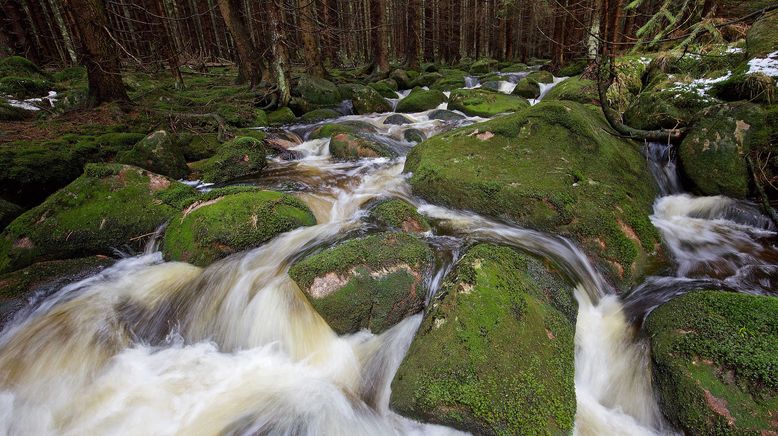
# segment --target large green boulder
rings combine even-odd
[[[188,168],[183,154],[181,150],[174,142],[170,134],[163,130],[159,130],[150,134],[136,144],[130,149],[119,153],[116,158],[117,162],[140,167],[156,173],[168,176],[179,180],[188,174]]]
[[[314,139],[329,138],[341,133],[346,133],[354,135],[359,135],[365,133],[373,133],[377,132],[377,128],[373,125],[364,121],[353,120],[335,123],[328,123],[320,126],[311,131],[308,137],[310,139]]]
[[[411,88],[411,84],[412,80],[406,71],[402,69],[395,69],[390,73],[389,78],[394,81],[397,85],[399,89],[407,89]]]
[[[465,85],[465,77],[469,74],[464,71],[455,69],[441,69],[442,78],[429,87],[432,89],[437,89],[443,91],[449,91],[454,89],[463,88]]]
[[[381,94],[371,87],[358,85],[356,84],[351,97],[354,113],[357,114],[364,114],[388,112],[392,109],[389,103]]]
[[[307,112],[300,117],[299,120],[305,123],[314,123],[326,120],[340,117],[342,115],[334,109],[324,108],[321,109],[317,109]]]
[[[557,84],[546,93],[543,99],[544,101],[565,100],[586,104],[599,103],[599,98],[597,89],[594,81],[580,78],[580,76],[571,77]]]
[[[460,89],[452,91],[449,100],[448,108],[451,110],[458,110],[470,116],[491,117],[502,113],[515,112],[530,106],[527,100],[513,95],[508,95],[498,92],[478,88],[474,89]]]
[[[383,98],[389,98],[393,99],[398,97],[397,91],[397,84],[391,79],[387,79],[380,81],[368,84],[369,88],[370,87],[380,94]]]
[[[516,86],[512,92],[512,94],[528,99],[537,99],[540,95],[540,86],[537,81],[529,77],[525,77],[518,82]]]
[[[650,339],[654,378],[663,412],[675,427],[687,434],[712,435],[773,435],[778,429],[775,413],[778,407],[778,298],[716,291],[695,291],[676,298],[661,306],[649,315],[644,327]]]
[[[167,259],[188,262],[198,266],[203,266],[234,253],[256,247],[278,235],[301,226],[308,226],[316,224],[316,219],[305,203],[291,195],[272,191],[262,191],[255,188],[243,187],[233,187],[214,190],[203,195],[171,219],[165,233],[163,251]]]
[[[194,134],[184,134],[178,135],[176,142],[187,162],[196,161],[209,158],[215,154],[222,145],[217,133],[198,133]]]
[[[543,83],[545,84],[552,83],[554,78],[551,72],[541,70],[543,71],[535,71],[530,73],[527,77],[539,83]]]
[[[47,80],[51,79],[50,75],[49,75],[32,62],[25,58],[20,56],[10,56],[0,58],[0,77],[8,77],[10,76],[35,78]]]
[[[330,153],[335,159],[352,160],[363,158],[388,157],[395,157],[396,155],[389,147],[381,143],[359,136],[349,133],[339,133],[332,136],[330,141],[329,148]]]
[[[523,226],[572,237],[620,284],[628,285],[654,267],[661,241],[658,233],[649,219],[656,194],[656,188],[637,144],[620,138],[611,132],[599,109],[568,101],[543,102],[514,114],[451,131],[431,138],[415,147],[406,158],[405,171],[412,173],[410,183],[414,193],[431,202],[509,220]]]
[[[412,113],[421,112],[435,108],[446,101],[447,99],[442,91],[433,89],[427,90],[420,88],[414,88],[407,96],[398,102],[396,109],[397,112],[408,113]]]
[[[426,219],[421,215],[413,205],[404,200],[395,198],[379,202],[370,212],[370,218],[380,225],[393,229],[399,229],[406,232],[422,233],[430,230],[430,226]]]
[[[191,164],[191,168],[198,174],[201,179],[207,182],[218,183],[235,179],[241,177],[260,174],[266,163],[267,150],[262,141],[256,138],[248,137],[238,137],[222,145],[214,156]]]
[[[717,105],[704,110],[698,120],[686,135],[679,148],[679,156],[683,174],[694,186],[698,192],[704,195],[724,195],[736,198],[745,198],[749,191],[749,173],[746,157],[750,150],[768,141],[765,125],[765,112],[757,105],[743,102]]]
[[[507,247],[482,244],[470,249],[444,283],[441,291],[426,314],[414,340],[392,383],[391,408],[403,415],[422,421],[450,426],[477,434],[568,434],[572,432],[576,406],[574,382],[574,341],[576,306],[571,287],[539,261]]]
[[[435,72],[430,72],[426,73],[422,73],[412,81],[411,85],[414,87],[418,86],[422,87],[426,86],[429,87],[436,83],[436,82],[444,77],[441,73]]]
[[[322,78],[318,78],[308,75],[302,75],[298,80],[297,85],[294,90],[296,95],[298,95],[305,100],[315,105],[336,105],[340,103],[341,99],[341,95],[336,85],[328,80]]]
[[[746,44],[748,57],[751,58],[759,57],[763,58],[778,50],[778,11],[773,11],[764,15],[755,22],[750,28],[746,37]]]
[[[668,129],[688,126],[695,118],[700,110],[717,102],[714,98],[705,95],[701,95],[694,89],[677,85],[667,78],[659,81],[648,89],[641,92],[624,113],[624,120],[627,125],[637,129],[650,130],[664,128]]]
[[[271,112],[267,113],[267,122],[271,125],[283,125],[292,123],[295,121],[296,117],[293,111],[288,107],[282,107]],[[308,107],[302,112],[308,112],[317,108],[315,107]]]
[[[22,99],[45,96],[53,87],[52,83],[43,79],[26,77],[10,76],[0,78],[0,94],[10,95],[14,97]]]
[[[349,241],[307,258],[294,265],[289,272],[290,277],[296,282],[316,310],[338,334],[354,333],[366,328],[375,333],[380,333],[405,318],[422,310],[426,293],[424,274],[432,267],[433,255],[428,245],[421,239],[404,233],[383,233]]]
[[[586,68],[588,64],[588,59],[576,59],[568,62],[561,67],[558,72],[558,76],[563,77],[567,77],[576,76],[582,74]]]
[[[51,195],[44,203],[24,213],[13,221],[0,235],[0,272],[19,269],[37,261],[59,259],[92,254],[111,254],[114,249],[127,245],[140,247],[157,227],[167,221],[179,210],[183,201],[197,194],[194,189],[163,176],[132,166],[116,164],[88,164],[83,175],[64,188]]]
[[[92,256],[83,258],[49,261],[36,263],[20,270],[0,275],[0,329],[11,320],[16,312],[29,304],[28,300],[30,296],[39,291],[49,293],[60,289],[68,284],[82,280],[100,271],[114,262],[114,260],[105,256]]]
[[[471,74],[483,74],[498,70],[498,63],[495,59],[484,58],[476,61],[471,64],[469,70]]]
[[[22,208],[15,204],[7,201],[0,198],[0,231],[4,228],[12,221],[23,212]]]

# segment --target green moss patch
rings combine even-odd
[[[570,287],[538,261],[509,248],[482,244],[469,250],[445,282],[439,296],[428,311],[392,384],[391,408],[402,414],[423,421],[446,425],[479,434],[563,434],[572,432],[576,406],[574,383],[574,325],[576,306]]]
[[[241,177],[260,174],[266,163],[267,151],[261,140],[249,137],[239,137],[222,145],[214,156],[205,160],[193,163],[191,166],[204,181],[217,183],[231,180]]]
[[[7,225],[15,218],[20,215],[23,211],[23,209],[17,205],[7,201],[0,198],[0,231]]]
[[[451,92],[448,108],[452,110],[458,110],[468,115],[472,116],[491,117],[502,113],[515,112],[530,106],[529,103],[523,98],[518,97],[484,89],[459,89]]]
[[[381,225],[396,229],[400,229],[407,232],[425,232],[430,230],[429,224],[425,218],[419,214],[415,207],[406,201],[399,199],[392,199],[382,201],[373,208],[370,213],[371,218]]]
[[[759,18],[750,28],[747,34],[746,42],[747,50],[749,58],[760,57],[764,57],[773,52],[778,50],[778,12],[773,11]]]
[[[572,101],[584,104],[591,104],[595,103],[599,104],[598,92],[596,88],[596,84],[592,80],[582,79],[578,76],[563,80],[547,92],[543,99],[545,101],[565,100]]]
[[[447,100],[446,96],[439,90],[434,89],[426,90],[419,88],[414,88],[409,95],[398,102],[396,110],[397,112],[410,113],[420,112],[436,108],[439,105]]]
[[[340,133],[332,136],[329,146],[330,153],[334,158],[347,160],[351,160],[363,158],[388,157],[395,157],[396,155],[389,147],[381,143],[348,133]]]
[[[119,153],[116,158],[116,162],[137,166],[159,174],[162,174],[177,179],[184,178],[188,173],[188,168],[183,154],[173,141],[172,136],[163,130],[152,133],[137,143],[129,150]]]

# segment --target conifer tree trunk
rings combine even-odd
[[[376,72],[389,72],[387,40],[387,34],[385,24],[385,0],[370,0],[370,15],[371,39],[373,58],[373,67]]]
[[[105,7],[101,0],[66,0],[65,4],[70,8],[70,12],[78,19],[73,19],[78,35],[78,39],[81,52],[81,59],[87,70],[88,80],[88,105],[93,106],[109,101],[130,102],[125,87],[122,81],[119,53],[119,49],[114,42],[109,30]]]
[[[420,18],[419,16],[420,0],[409,0],[408,5],[408,34],[405,47],[406,49],[406,58],[409,68],[416,70],[419,70],[419,52],[421,31],[420,26]]]
[[[278,106],[287,106],[291,97],[291,89],[289,81],[288,68],[288,56],[286,48],[286,37],[281,19],[280,9],[274,0],[267,0],[266,5],[269,27],[270,46],[273,56],[273,68],[274,79],[278,89]]]
[[[299,16],[301,37],[303,44],[306,67],[307,72],[316,77],[324,78],[326,74],[323,65],[322,58],[319,43],[318,43],[321,33],[315,23],[315,9],[313,6],[314,0],[297,0]]]
[[[238,83],[247,81],[252,89],[256,87],[260,82],[262,75],[262,68],[259,55],[252,41],[247,27],[240,13],[241,8],[238,0],[216,0],[227,28],[235,44],[239,59],[239,66],[242,72],[239,76]]]

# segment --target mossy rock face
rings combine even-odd
[[[624,120],[627,125],[637,129],[650,130],[665,128],[669,129],[688,126],[694,119],[700,110],[717,102],[712,98],[699,95],[696,91],[677,89],[666,81],[647,90],[643,91],[624,113]]]
[[[430,112],[428,116],[431,120],[456,121],[465,119],[465,116],[450,110],[441,109],[437,109]]]
[[[9,104],[4,101],[0,101],[0,121],[19,121],[31,118],[34,114],[33,112],[17,107],[13,106]]]
[[[119,153],[116,159],[117,162],[140,167],[156,173],[168,176],[179,180],[188,174],[188,168],[183,154],[179,148],[175,145],[170,134],[163,130],[152,133],[134,145],[132,149]]]
[[[379,113],[391,111],[391,106],[387,100],[373,88],[359,85],[354,90],[351,98],[353,106],[354,113],[359,114]]]
[[[402,69],[395,69],[390,73],[389,78],[394,81],[397,85],[399,89],[410,89],[411,87],[412,80],[406,71]]]
[[[296,95],[313,104],[318,105],[336,105],[340,103],[341,99],[341,95],[336,85],[328,80],[307,75],[302,75],[299,79],[297,85],[294,90]]]
[[[422,87],[426,86],[429,87],[436,83],[436,82],[444,77],[441,73],[435,72],[430,72],[421,74],[416,78],[412,80],[412,86],[416,87],[417,86]]]
[[[396,91],[397,85],[392,79],[387,79],[382,81],[371,83],[368,86],[373,89],[384,98],[397,98],[398,96]],[[393,88],[391,84],[394,84]]]
[[[330,154],[336,159],[353,160],[363,158],[390,157],[395,157],[395,153],[390,148],[383,144],[358,136],[348,133],[339,133],[332,136],[329,145]]]
[[[355,121],[357,120],[334,123],[329,123],[321,125],[310,132],[308,139],[315,139],[328,138],[341,133],[347,133],[356,135],[366,133],[373,133],[377,132],[377,128],[371,124],[363,121]]]
[[[736,198],[745,198],[749,189],[749,172],[745,157],[753,146],[767,142],[767,132],[764,125],[765,113],[759,106],[743,102],[717,105],[704,110],[699,119],[690,130],[679,147],[679,156],[683,173],[694,185],[697,191],[704,195],[724,195]]]
[[[416,146],[407,157],[404,171],[413,173],[410,182],[414,193],[431,202],[509,220],[523,226],[571,237],[579,242],[587,253],[607,269],[613,281],[625,287],[634,282],[657,262],[662,260],[659,234],[649,219],[656,192],[646,165],[636,143],[623,140],[610,133],[600,109],[571,102],[543,102],[517,113],[462,128],[431,138]]]
[[[300,117],[300,121],[307,123],[313,123],[329,119],[340,117],[342,115],[334,109],[323,108],[325,109],[316,109],[312,111],[308,112],[304,114]]]
[[[0,196],[8,200],[24,206],[34,206],[43,201],[48,195],[70,183],[82,174],[85,162],[103,161],[113,159],[117,153],[129,149],[147,135],[140,133],[105,133],[97,136],[68,134],[54,140],[23,140],[0,144]]]
[[[571,60],[559,69],[558,74],[561,77],[567,77],[576,76],[582,74],[588,64],[588,60],[586,59]]]
[[[14,314],[28,304],[27,298],[35,292],[42,291],[47,293],[56,291],[67,285],[84,279],[95,274],[105,268],[113,264],[114,260],[104,256],[92,256],[83,258],[42,262],[36,263],[20,270],[0,275],[0,329],[13,318]]]
[[[491,117],[501,113],[515,112],[530,106],[526,99],[511,95],[507,95],[497,92],[477,88],[475,89],[461,89],[453,91],[450,96],[448,108],[452,110],[458,110],[470,116]]]
[[[388,125],[401,125],[410,124],[413,122],[409,118],[401,114],[393,114],[388,116],[384,119],[383,124]]]
[[[282,107],[267,114],[267,120],[270,125],[282,125],[289,124],[295,121],[296,118],[293,111],[287,107]]]
[[[429,87],[432,89],[437,89],[443,91],[449,91],[454,89],[463,88],[465,85],[465,77],[469,74],[464,71],[455,69],[441,69],[442,78]]]
[[[500,69],[502,70],[500,71],[513,73],[524,72],[528,71],[529,67],[525,64],[521,63],[514,63]]]
[[[35,78],[47,80],[51,80],[51,77],[32,62],[25,58],[20,56],[9,56],[0,58],[0,77],[7,77],[11,76]]]
[[[23,212],[23,209],[19,206],[13,203],[7,201],[0,198],[0,230],[4,229],[9,223]]]
[[[375,221],[381,225],[395,229],[399,229],[406,232],[422,233],[430,230],[429,222],[417,211],[415,207],[406,201],[399,199],[391,199],[379,202],[370,212],[370,217]]]
[[[518,82],[516,86],[512,92],[512,94],[528,99],[537,99],[540,95],[540,88],[539,84],[535,80],[531,78],[525,77]]]
[[[771,434],[778,431],[775,413],[778,408],[778,309],[778,297],[760,296],[713,291],[696,291],[676,298],[661,306],[649,315],[645,327],[651,341],[655,385],[658,389],[661,409],[673,425],[688,434],[722,435],[737,434]]]
[[[192,169],[196,171],[201,179],[208,182],[219,183],[250,175],[258,175],[266,165],[267,150],[262,141],[258,139],[249,137],[238,137],[222,145],[213,157],[191,164]]]
[[[191,134],[179,135],[176,142],[187,162],[196,161],[209,158],[217,153],[222,144],[218,139],[218,134],[214,133]]]
[[[553,83],[554,78],[551,72],[545,71],[536,71],[531,73],[526,77],[532,79],[538,83],[545,83],[543,84]]]
[[[773,11],[764,15],[760,18],[752,25],[747,34],[746,41],[747,50],[749,58],[760,57],[765,57],[769,54],[778,50],[778,12]]]
[[[501,87],[501,84],[499,79],[497,80],[492,80],[486,81],[481,83],[481,88],[499,92]]]
[[[476,61],[471,64],[469,70],[471,74],[484,74],[498,69],[498,63],[495,59],[484,58]]]
[[[246,189],[242,192],[232,193],[231,189],[223,190],[217,189],[206,194],[172,219],[165,233],[163,253],[167,259],[188,262],[198,266],[204,266],[231,254],[256,247],[278,235],[301,226],[308,226],[316,224],[316,220],[309,208],[300,200],[290,195],[277,192]]]
[[[579,77],[571,77],[557,84],[546,93],[543,99],[545,101],[563,100],[572,101],[585,104],[599,103],[598,92],[596,88],[596,84],[592,80],[582,79]]]
[[[113,249],[129,244],[138,247],[145,243],[148,235],[178,211],[183,202],[196,195],[194,189],[165,177],[133,166],[114,164],[88,164],[83,175],[69,185],[53,194],[42,204],[24,213],[13,221],[0,236],[0,271],[16,270],[37,261],[58,259],[91,254],[111,254]]]
[[[401,414],[422,421],[450,426],[477,434],[569,434],[572,430],[576,407],[574,380],[574,327],[576,307],[571,288],[539,261],[506,247],[481,244],[470,249],[444,283],[441,292],[428,311],[392,383],[391,408]]]
[[[338,334],[354,333],[366,328],[375,333],[380,333],[405,318],[422,310],[426,293],[423,277],[432,266],[434,256],[428,245],[419,238],[403,233],[383,233],[349,241],[307,258],[294,265],[289,272],[290,277],[296,282],[316,310]]]
[[[409,128],[403,132],[403,138],[407,141],[413,143],[418,143],[424,141],[426,138],[426,136],[421,130],[413,128]]]
[[[45,96],[53,87],[52,83],[44,79],[14,76],[0,77],[0,94],[7,94],[17,98],[27,99],[28,98]]]
[[[776,87],[776,79],[760,72],[748,73],[748,65],[743,65],[740,69],[736,70],[728,79],[714,84],[711,91],[715,95],[719,98],[726,101],[736,101],[745,100],[757,103],[772,103],[778,94],[778,87]]]
[[[267,126],[270,124],[268,118],[267,112],[265,110],[261,109],[257,109],[255,113],[255,119],[254,126],[257,127],[262,127]]]
[[[396,112],[411,113],[421,112],[435,108],[448,99],[446,97],[441,91],[432,89],[428,90],[425,90],[421,88],[414,88],[410,93],[410,94],[398,102]]]

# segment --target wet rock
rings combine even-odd
[[[526,99],[511,95],[507,95],[497,92],[481,89],[460,89],[451,92],[448,108],[452,110],[458,110],[468,115],[472,116],[491,117],[498,114],[508,112],[515,112],[530,106]]]
[[[674,128],[688,126],[700,110],[716,102],[713,98],[702,96],[695,91],[676,88],[673,83],[666,79],[659,81],[648,89],[643,91],[624,113],[624,120],[626,124],[637,129],[650,130],[662,128]]]
[[[188,262],[198,266],[205,266],[228,255],[256,247],[280,234],[302,226],[316,225],[316,219],[305,203],[291,195],[272,191],[263,191],[256,188],[240,186],[218,189],[204,194],[185,207],[182,212],[173,217],[165,232],[163,251],[166,259]]]
[[[369,329],[374,333],[380,333],[405,318],[422,310],[426,293],[424,277],[432,265],[433,259],[432,251],[425,242],[418,238],[404,233],[385,233],[348,241],[302,260],[290,269],[289,275],[296,282],[315,309],[338,334],[354,333],[362,329]]]
[[[425,90],[421,88],[414,88],[409,95],[398,102],[396,112],[411,113],[421,112],[435,108],[447,100],[446,96],[439,90]]]
[[[282,125],[289,124],[295,121],[296,117],[291,109],[287,107],[282,107],[267,114],[267,120],[270,125]]]
[[[222,145],[218,138],[218,134],[214,133],[198,133],[196,134],[186,134],[178,135],[176,142],[187,162],[196,161],[208,158],[214,155]]]
[[[450,121],[457,121],[465,119],[466,117],[458,113],[448,110],[440,109],[430,111],[429,115],[429,119],[437,120]]]
[[[529,68],[526,64],[520,63],[515,63],[509,65],[504,68],[501,69],[501,71],[509,73],[512,73],[525,72],[529,70]]]
[[[315,105],[335,105],[339,104],[342,98],[337,86],[328,80],[307,75],[302,75],[299,79],[297,85],[294,89],[294,94],[301,97],[305,100]]]
[[[383,124],[390,125],[399,125],[410,124],[414,122],[407,117],[401,114],[392,114],[384,119]]]
[[[348,133],[339,133],[332,136],[329,145],[330,154],[335,158],[340,159],[351,160],[363,158],[388,157],[394,157],[397,155],[387,146],[375,141]]]
[[[267,150],[262,141],[256,138],[246,137],[237,137],[221,146],[217,153],[208,159],[192,163],[190,166],[203,181],[215,183],[223,182],[250,175],[258,175],[266,165]]]
[[[295,133],[284,130],[274,130],[272,131],[268,131],[266,137],[257,139],[263,139],[263,142],[271,155],[277,156],[284,160],[293,160],[301,157],[300,153],[294,150],[289,149],[302,143],[303,139]]]
[[[746,37],[746,45],[749,58],[760,57],[765,57],[771,53],[778,51],[778,13],[773,12],[762,15],[750,28]]]
[[[343,133],[358,134],[373,133],[377,132],[377,128],[372,124],[362,121],[347,121],[343,122],[323,124],[312,131],[307,138],[312,139],[316,139],[332,137],[336,134]]]
[[[648,170],[636,144],[609,134],[607,124],[599,109],[567,101],[544,102],[525,110],[485,122],[460,128],[431,138],[413,148],[407,158],[404,171],[413,173],[410,182],[414,193],[431,202],[509,220],[523,226],[572,237],[604,269],[608,271],[614,282],[626,287],[633,283],[663,259],[659,234],[649,220],[656,193]]]
[[[494,91],[499,91],[501,86],[501,84],[499,80],[489,80],[481,83],[481,88],[486,89]]]
[[[465,85],[465,77],[469,74],[464,71],[456,69],[442,69],[440,74],[444,74],[442,78],[429,87],[432,89],[437,89],[443,91],[449,91],[454,89],[463,88]]]
[[[531,73],[526,77],[538,82],[536,83],[542,83],[547,84],[553,82],[553,76],[550,72],[546,71],[535,71]]]
[[[496,71],[498,67],[498,63],[495,59],[483,58],[485,59],[480,59],[472,63],[469,70],[471,74],[484,74],[492,71]]]
[[[692,182],[697,191],[704,195],[724,195],[736,198],[745,198],[748,193],[750,177],[745,157],[753,148],[759,147],[761,142],[767,143],[765,127],[765,112],[758,106],[750,103],[742,102],[717,105],[704,110],[699,119],[689,131],[679,148],[679,158],[683,173],[688,180]]]
[[[368,86],[356,85],[353,90],[351,98],[352,99],[353,109],[355,114],[364,114],[388,112],[391,111],[391,106],[387,100],[383,97],[374,89]]]
[[[414,87],[418,86],[422,87],[426,86],[429,87],[436,83],[436,82],[444,77],[443,75],[437,72],[430,72],[421,74],[416,78],[412,81],[411,85]]]
[[[516,86],[512,92],[512,94],[528,99],[537,99],[540,95],[540,86],[533,78],[525,77],[518,82]]]
[[[0,236],[0,272],[12,271],[26,266],[34,262],[95,254],[112,254],[114,249],[128,246],[138,248],[143,246],[151,234],[178,211],[183,201],[197,195],[194,189],[165,177],[133,166],[114,164],[88,164],[83,175],[67,186],[51,195],[44,203],[24,213],[7,226]]]
[[[758,296],[715,291],[696,291],[676,298],[658,308],[648,317],[645,327],[651,342],[654,378],[659,393],[660,405],[665,415],[674,426],[688,434],[722,435],[727,434],[770,434],[776,432],[775,407],[778,402],[778,381],[775,369],[778,365],[778,298],[770,296]]]
[[[543,99],[545,101],[563,100],[572,101],[585,104],[599,104],[598,92],[596,88],[596,84],[592,80],[582,79],[579,77],[571,77],[561,82],[556,85],[546,93]]]
[[[411,79],[406,71],[402,69],[395,69],[390,73],[389,78],[394,81],[397,85],[399,89],[411,89]]]
[[[423,141],[426,139],[426,135],[420,130],[414,128],[410,128],[403,132],[403,136],[406,141],[413,143],[418,143]]]
[[[312,111],[308,112],[304,114],[300,117],[300,121],[307,123],[313,123],[329,119],[340,117],[342,115],[334,109],[322,108],[324,109],[316,109]]]
[[[173,141],[172,135],[163,130],[159,130],[150,134],[136,144],[129,150],[119,153],[116,158],[117,162],[135,166],[146,169],[150,171],[177,179],[184,178],[188,173],[188,168],[183,154],[181,150]]]
[[[367,85],[379,93],[382,97],[387,98],[393,99],[398,97],[398,96],[396,91],[398,87],[395,81],[391,79],[386,79],[381,81],[375,82]]]
[[[482,244],[470,249],[444,283],[443,288],[431,305],[392,383],[391,408],[401,414],[422,421],[450,426],[477,434],[566,434],[572,431],[576,407],[574,380],[574,338],[576,306],[571,287],[539,261],[507,247]]]
[[[13,203],[7,201],[0,198],[0,230],[4,229],[9,223],[23,212],[23,209],[19,206]]]
[[[417,211],[415,207],[406,201],[399,199],[390,199],[378,203],[370,212],[370,216],[374,221],[383,226],[408,232],[417,233],[422,233],[430,230],[429,222]]]

